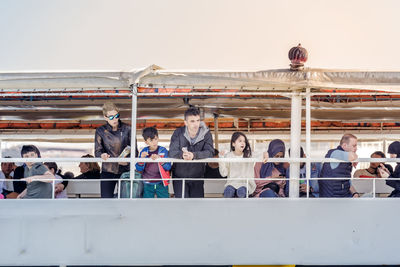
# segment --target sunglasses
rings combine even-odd
[[[118,112],[116,115],[106,116],[109,120],[113,120],[114,118],[117,119],[121,116],[120,115]]]

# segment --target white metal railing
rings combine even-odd
[[[56,198],[55,197],[55,182],[65,181],[72,182],[89,182],[116,181],[118,184],[117,199],[121,199],[121,183],[126,182],[130,184],[130,195],[129,199],[133,199],[133,183],[141,183],[147,181],[162,181],[167,180],[171,182],[174,180],[177,181],[182,181],[182,199],[185,198],[185,181],[208,181],[212,182],[223,181],[229,181],[234,180],[227,178],[173,178],[169,179],[157,178],[124,179],[119,178],[85,179],[63,179],[56,178],[52,179],[45,179],[51,181],[52,187],[52,199]],[[249,181],[253,180],[256,181],[263,181],[267,180],[272,181],[281,181],[283,180],[287,182],[291,180],[298,181],[305,181],[305,183],[309,185],[310,181],[317,180],[364,180],[372,182],[372,197],[375,198],[376,194],[376,180],[400,180],[397,178],[381,178],[377,177],[365,178],[366,177],[358,178],[349,178],[345,177],[341,178],[336,177],[328,178],[330,177],[300,178],[254,178],[249,177],[245,178],[233,178],[237,181],[245,181],[247,186],[246,187],[248,190]],[[11,181],[24,182],[24,180],[18,179],[14,179],[2,178],[0,182]],[[252,197],[250,196],[247,189],[246,198]],[[309,194],[307,194],[306,198],[309,198]],[[220,192],[221,194],[224,192]]]

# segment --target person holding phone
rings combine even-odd
[[[261,180],[256,180],[256,188],[253,197],[285,197],[284,189],[286,182],[286,176],[285,178],[286,168],[287,164],[280,162],[267,162],[262,164],[260,172],[260,178],[265,178]],[[285,145],[283,141],[279,139],[276,139],[271,141],[268,147],[268,158],[284,158],[285,154]]]
[[[185,159],[188,163],[173,163],[172,170],[173,178],[204,178],[205,168],[205,163],[193,163],[192,161],[197,159],[212,158],[214,153],[213,140],[210,132],[205,123],[201,121],[199,109],[192,107],[185,111],[184,120],[185,126],[179,128],[175,130],[171,138],[169,150],[169,158]],[[193,179],[191,180],[185,180],[185,197],[190,198],[204,198],[204,181],[201,179]],[[182,180],[177,180],[173,180],[173,185],[175,197],[182,198]]]

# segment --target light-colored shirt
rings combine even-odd
[[[227,176],[227,182],[225,185],[225,187],[229,185],[237,189],[241,187],[247,187],[248,193],[251,194],[255,191],[256,185],[254,179],[254,163],[250,162],[220,162],[219,165],[219,169],[221,176]],[[229,152],[223,157],[228,158],[243,158],[243,156],[236,156],[233,152]],[[250,178],[247,182],[245,178]]]

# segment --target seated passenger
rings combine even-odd
[[[169,182],[168,180],[160,180],[163,179],[169,179],[170,177],[169,171],[171,168],[171,163],[167,162],[159,163],[149,163],[137,162],[136,165],[136,171],[142,171],[142,179],[155,179],[153,180],[144,180],[143,194],[143,198],[153,198],[157,195],[157,198],[169,198],[168,186]],[[160,158],[168,158],[168,150],[163,147],[158,145],[158,131],[153,127],[149,127],[144,129],[143,130],[142,135],[144,139],[147,146],[140,152],[139,157],[142,158],[150,158],[154,160]]]
[[[334,198],[356,197],[360,196],[351,185],[350,177],[351,178],[352,167],[356,167],[357,163],[347,162],[327,162],[323,164],[321,172],[321,177],[326,178],[341,178],[343,179],[327,180],[319,180],[320,197]],[[351,134],[344,134],[341,139],[340,144],[337,148],[329,150],[324,158],[332,158],[341,160],[352,161],[357,160],[358,157],[356,153],[357,149],[357,137]]]
[[[50,171],[55,177],[57,179],[55,182],[54,188],[55,198],[67,198],[67,192],[66,192],[64,184],[62,183],[63,178],[60,174],[62,173],[60,172],[59,172],[57,164],[54,162],[47,162],[43,164],[46,166],[47,166]]]
[[[48,169],[44,164],[37,162],[26,162],[24,169],[24,177],[22,180],[26,181],[27,187],[22,193],[18,195],[18,198],[31,199],[48,198],[52,198],[52,181],[55,177]],[[21,156],[24,158],[40,158],[40,152],[36,146],[32,145],[24,145],[21,150]]]
[[[380,174],[378,171],[379,166],[380,168],[380,163],[378,162],[370,162],[370,164],[369,168],[365,169],[360,169],[355,172],[353,176],[355,178],[377,178],[375,177],[381,178]],[[384,153],[380,151],[377,151],[371,154],[371,158],[384,158],[386,157]],[[384,164],[384,165],[390,172],[391,174],[393,171],[393,167],[388,164]]]
[[[98,163],[96,162],[80,162],[79,166],[81,173],[79,176],[75,177],[75,179],[100,179],[100,167]],[[87,155],[82,156],[82,158],[95,158],[91,155],[89,154],[85,154]]]
[[[305,178],[306,180],[306,163],[301,161],[300,166],[300,170],[299,193],[299,197],[307,197],[307,184]],[[319,189],[318,180],[309,180],[309,197],[319,197]],[[318,178],[320,175],[321,167],[321,163],[311,162],[310,166],[311,166],[310,178]],[[288,198],[289,194],[289,180],[288,180],[285,186],[285,194]],[[306,155],[302,147],[300,147],[300,157],[302,158],[306,158]],[[289,166],[286,170],[286,178],[290,179],[290,169]],[[288,151],[290,157],[290,148]]]
[[[250,195],[255,191],[256,185],[254,179],[254,162],[219,162],[221,176],[227,176],[228,179],[225,185],[224,194],[224,198],[244,198],[248,195]],[[223,152],[220,154],[226,158],[251,158],[252,156],[251,148],[249,142],[247,138],[242,132],[236,132],[232,134],[230,145],[230,152],[226,153]],[[243,178],[251,178],[248,180]]]
[[[382,178],[400,178],[400,162],[397,162],[395,169],[392,175],[390,172],[383,164],[380,164],[381,168],[377,168]],[[388,197],[400,197],[400,180],[386,180],[386,184],[394,189]],[[398,141],[394,141],[396,142],[391,143],[388,148],[388,154],[389,152],[391,158],[400,158],[400,142]]]
[[[204,178],[227,178],[225,177],[221,176],[219,168],[219,163],[217,162],[210,162],[206,164]],[[219,156],[219,151],[216,149],[214,149],[214,158],[218,158]]]
[[[0,194],[3,189],[3,193],[4,197],[9,198],[15,198],[17,197],[19,193],[14,192],[14,184],[12,180],[14,176],[14,170],[18,167],[12,162],[2,162],[1,164],[0,179],[7,179],[4,181],[0,181],[0,184],[2,184],[2,186],[0,186]],[[8,156],[4,157],[7,158],[11,158]],[[6,180],[9,179],[9,181]]]
[[[257,180],[255,181],[256,185],[256,189],[253,196],[258,197],[285,197],[284,189],[286,182],[285,175],[286,171],[285,164],[281,162],[266,162],[261,166],[260,173],[260,178],[265,178],[267,179]],[[279,139],[276,139],[271,141],[268,147],[268,154],[269,158],[284,158],[285,154],[285,146],[283,141]],[[271,180],[267,178],[282,178],[280,180]]]

